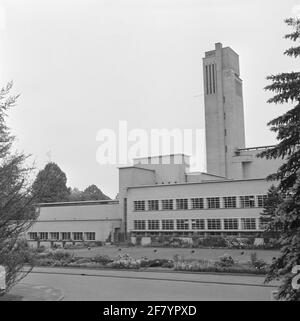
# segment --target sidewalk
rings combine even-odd
[[[10,292],[1,297],[0,296],[0,301],[59,301],[63,299],[63,295],[61,290],[41,285],[36,285],[21,283],[16,285],[12,288]]]

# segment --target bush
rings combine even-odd
[[[36,253],[40,253],[45,252],[46,248],[46,247],[42,245],[43,246],[40,246],[35,249]]]
[[[54,260],[61,261],[68,261],[73,257],[69,252],[63,251],[53,251],[55,252],[51,252],[51,256],[52,256]]]
[[[91,262],[91,258],[76,258],[74,263],[76,264],[80,264],[89,263]]]
[[[257,258],[257,254],[258,253],[255,252],[251,253],[250,265],[256,269],[260,270],[265,269],[266,269],[267,265],[267,263],[261,259],[259,259]]]
[[[220,247],[222,248],[227,246],[227,244],[225,238],[221,236],[210,236],[208,237],[204,237],[206,238],[199,239],[199,244],[200,246],[209,247]]]
[[[220,257],[219,261],[215,262],[215,266],[226,267],[230,267],[234,265],[235,263],[232,257],[228,255],[225,254],[224,256]]]
[[[143,267],[163,267],[170,268],[174,267],[174,264],[172,260],[164,259],[154,259],[152,260],[142,260],[140,264],[142,268]]]
[[[106,264],[114,261],[107,255],[96,255],[96,256],[92,258],[93,262],[104,264]]]

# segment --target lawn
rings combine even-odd
[[[107,255],[112,258],[114,258],[119,255],[127,253],[134,258],[146,257],[150,259],[160,258],[161,259],[173,259],[174,255],[178,254],[184,259],[198,259],[215,260],[226,253],[240,262],[250,261],[251,253],[256,252],[258,259],[263,259],[267,263],[271,263],[273,257],[277,257],[280,251],[276,250],[248,250],[226,249],[206,249],[174,248],[135,247],[102,246],[103,247],[96,247],[88,249],[87,248],[81,249],[67,250],[68,252],[73,253],[77,257],[93,257],[97,255]]]

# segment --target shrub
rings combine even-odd
[[[252,254],[251,252],[250,261],[250,265],[256,269],[261,270],[261,269],[265,269],[267,267],[267,263],[261,259],[259,259],[257,258],[257,254],[258,253],[254,252]]]
[[[40,253],[45,252],[46,248],[46,247],[42,245],[43,246],[40,246],[35,249],[36,253]]]
[[[51,252],[51,256],[52,256],[54,260],[61,261],[68,261],[73,257],[69,252],[65,251],[53,251],[55,252]]]
[[[235,263],[232,257],[228,255],[227,256],[226,254],[221,257],[220,257],[219,261],[215,262],[215,266],[226,267],[230,267],[234,265]]]
[[[225,238],[220,236],[210,236],[208,237],[207,237],[200,239],[199,245],[206,247],[225,247],[227,246]]]
[[[173,267],[174,265],[172,260],[164,259],[155,259],[151,260],[142,260],[141,263],[141,267]]]
[[[89,263],[91,262],[91,258],[76,258],[74,263],[76,264],[80,264]]]
[[[113,261],[108,255],[96,255],[96,256],[92,258],[93,262],[104,264],[106,264]]]

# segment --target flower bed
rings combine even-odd
[[[98,255],[94,257],[75,257],[68,252],[60,251],[52,251],[38,254],[35,262],[37,266],[70,267],[83,267],[121,269],[132,269],[137,270],[141,268],[145,269],[157,267],[171,269],[177,271],[209,272],[232,273],[240,273],[263,274],[267,273],[267,265],[264,261],[257,259],[256,253],[251,254],[251,260],[247,262],[240,262],[236,261],[230,256],[225,254],[217,260],[190,259],[186,260],[178,255],[174,256],[173,260],[163,259],[149,259],[146,257],[136,259],[127,254],[118,255],[116,258],[111,258],[106,255]]]

